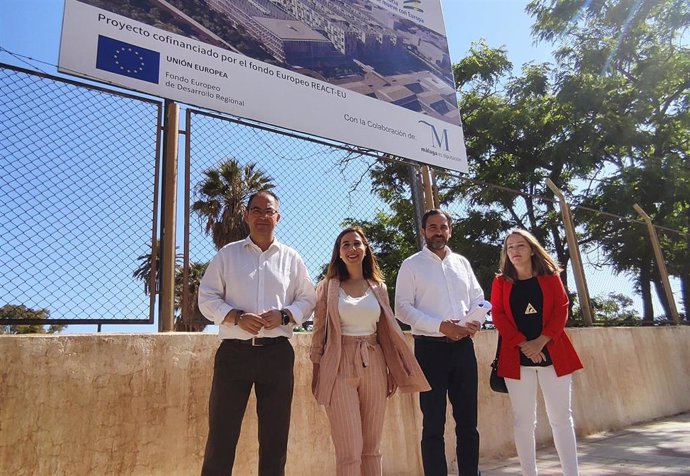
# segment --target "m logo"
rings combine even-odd
[[[435,127],[436,126],[424,120],[419,120],[418,123],[422,123],[430,127],[432,136],[432,147],[445,149],[445,151],[449,151],[448,132],[445,127],[440,135]]]

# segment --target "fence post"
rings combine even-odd
[[[424,212],[423,207],[424,198],[423,197],[423,191],[420,187],[418,175],[419,168],[411,164],[408,166],[412,205],[413,205],[414,215],[415,235],[417,242],[418,250],[422,249],[424,245],[424,239],[422,235],[421,221]]]
[[[433,199],[434,208],[440,208],[440,202],[437,183],[436,176],[433,169],[430,169],[432,183],[431,184],[432,189]]]
[[[569,206],[562,191],[549,179],[547,179],[547,185],[557,197],[559,201],[559,205],[566,234],[574,276],[582,313],[586,326],[593,326],[593,314],[587,285],[581,258],[579,246],[572,217]]]
[[[185,113],[185,130],[179,132],[185,136],[184,155],[184,199],[183,246],[182,283],[182,298],[180,311],[183,322],[190,322],[193,318],[193,314],[194,305],[190,302],[191,298],[189,290],[190,250],[190,223],[191,185],[190,181],[191,177],[191,124],[192,110],[188,108]]]
[[[435,206],[432,189],[432,185],[430,175],[430,170],[427,164],[421,167],[422,178],[424,189],[424,197],[425,211],[435,208]]]
[[[668,274],[663,255],[655,228],[650,217],[638,204],[634,204],[633,207],[638,214],[642,217],[647,227],[651,244],[653,249],[659,273],[660,273],[662,285],[669,305],[673,322],[676,326],[680,324],[680,319],[673,295],[668,276]]]
[[[178,153],[179,106],[175,102],[166,100],[165,104],[164,149],[163,167],[162,222],[161,240],[162,244],[160,306],[160,314],[159,331],[168,332],[173,330],[174,312],[176,240],[177,177]]]

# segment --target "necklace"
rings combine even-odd
[[[349,296],[357,298],[365,295],[368,288],[368,282],[364,279],[360,279],[354,280],[350,279],[344,282],[341,282],[340,286]]]

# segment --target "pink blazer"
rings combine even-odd
[[[536,277],[543,293],[543,325],[542,334],[552,338],[546,345],[551,357],[555,371],[558,376],[566,375],[584,367],[581,362],[565,330],[565,325],[567,321],[569,300],[559,275],[546,275]],[[510,295],[513,284],[502,276],[497,276],[493,281],[491,297],[493,322],[500,334],[502,339],[498,364],[498,376],[516,379],[520,379],[520,351],[518,345],[527,339],[518,329],[510,305]]]
[[[338,309],[338,299],[340,283],[337,279],[321,280],[317,287],[317,301],[314,314],[314,325],[310,355],[310,360],[320,366],[319,373],[314,394],[320,404],[329,405],[340,363],[342,334]],[[430,387],[393,314],[390,304],[385,284],[369,280],[369,285],[381,307],[381,315],[377,328],[378,342],[381,347],[388,370],[401,393],[428,391]]]

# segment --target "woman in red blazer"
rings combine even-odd
[[[535,441],[537,384],[541,388],[554,440],[564,476],[578,475],[578,467],[575,435],[571,409],[571,389],[572,373],[583,366],[570,340],[564,330],[568,315],[569,300],[560,277],[561,268],[534,237],[527,231],[516,229],[511,231],[505,240],[501,252],[499,273],[493,281],[491,297],[493,321],[501,337],[498,365],[498,375],[505,378],[511,402],[515,443],[523,476],[537,476]]]

